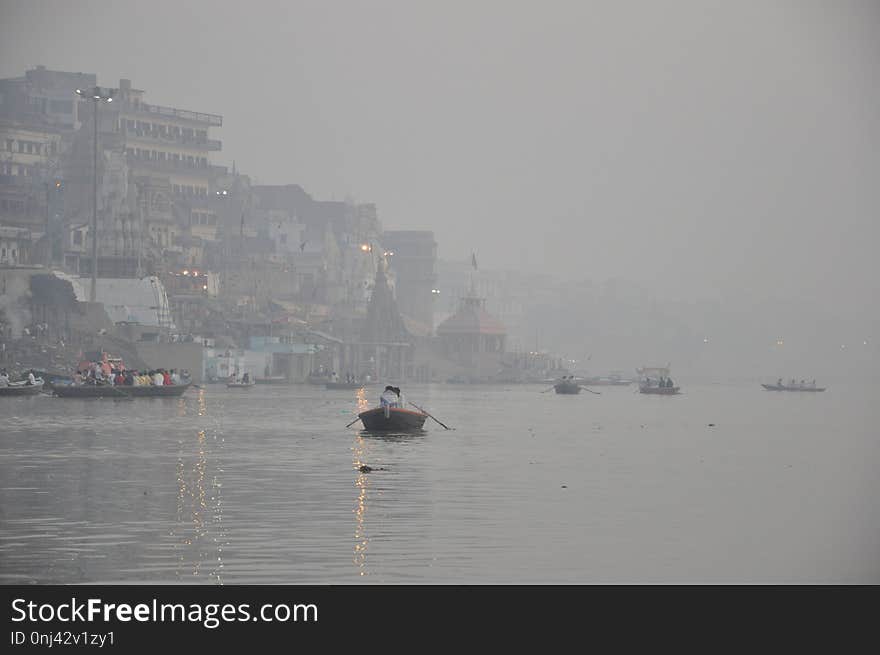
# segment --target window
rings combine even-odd
[[[11,151],[9,152],[13,151],[14,147],[14,140],[12,139],[6,139],[6,150]]]
[[[75,231],[73,237],[73,241],[74,245],[82,245],[83,240],[81,231]]]

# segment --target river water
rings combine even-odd
[[[757,383],[686,385],[681,396],[643,396],[632,387],[596,388],[600,395],[559,396],[538,386],[407,385],[405,395],[455,430],[447,431],[429,419],[421,435],[379,437],[344,427],[361,407],[374,404],[381,386],[354,393],[304,385],[228,389],[220,384],[190,389],[181,399],[83,400],[46,397],[0,398],[0,583],[537,583],[541,582],[706,583],[880,583],[880,541],[878,387],[837,385],[822,394],[764,392]]]

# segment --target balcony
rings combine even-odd
[[[128,154],[127,161],[130,167],[135,168],[144,168],[157,171],[187,173],[191,174],[215,176],[225,175],[228,169],[225,166],[189,164],[187,161],[166,159],[164,160],[140,158]]]
[[[223,148],[221,140],[178,136],[149,131],[141,130],[123,129],[122,134],[128,139],[134,139],[150,143],[209,151],[219,151]]]
[[[222,126],[222,116],[213,114],[203,113],[144,103],[135,104],[127,104],[126,109],[130,111],[138,112],[156,116],[170,117],[193,122],[206,124],[218,127]]]

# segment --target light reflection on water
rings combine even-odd
[[[438,582],[748,582],[880,582],[880,511],[876,505],[876,389],[835,389],[818,396],[768,394],[747,385],[688,386],[681,398],[642,397],[625,387],[602,389],[602,396],[541,396],[542,387],[411,386],[406,394],[456,430],[447,432],[435,424],[416,435],[373,435],[343,425],[376,401],[379,385],[352,394],[305,385],[236,391],[209,385],[177,399],[83,400],[32,397],[0,402],[0,583],[161,582],[207,583]]]

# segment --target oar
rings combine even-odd
[[[589,392],[597,395],[601,395],[601,393],[592,390],[587,387],[583,386],[580,387],[580,388]]]
[[[411,402],[409,404],[418,409],[431,418],[447,430],[451,430],[453,428],[450,428],[434,417],[429,413],[425,410],[417,405]]]
[[[540,392],[541,393],[546,393],[555,388],[555,386],[553,386],[545,390]]]
[[[345,426],[347,428],[351,426],[358,421],[362,419],[358,416],[356,419]]]

